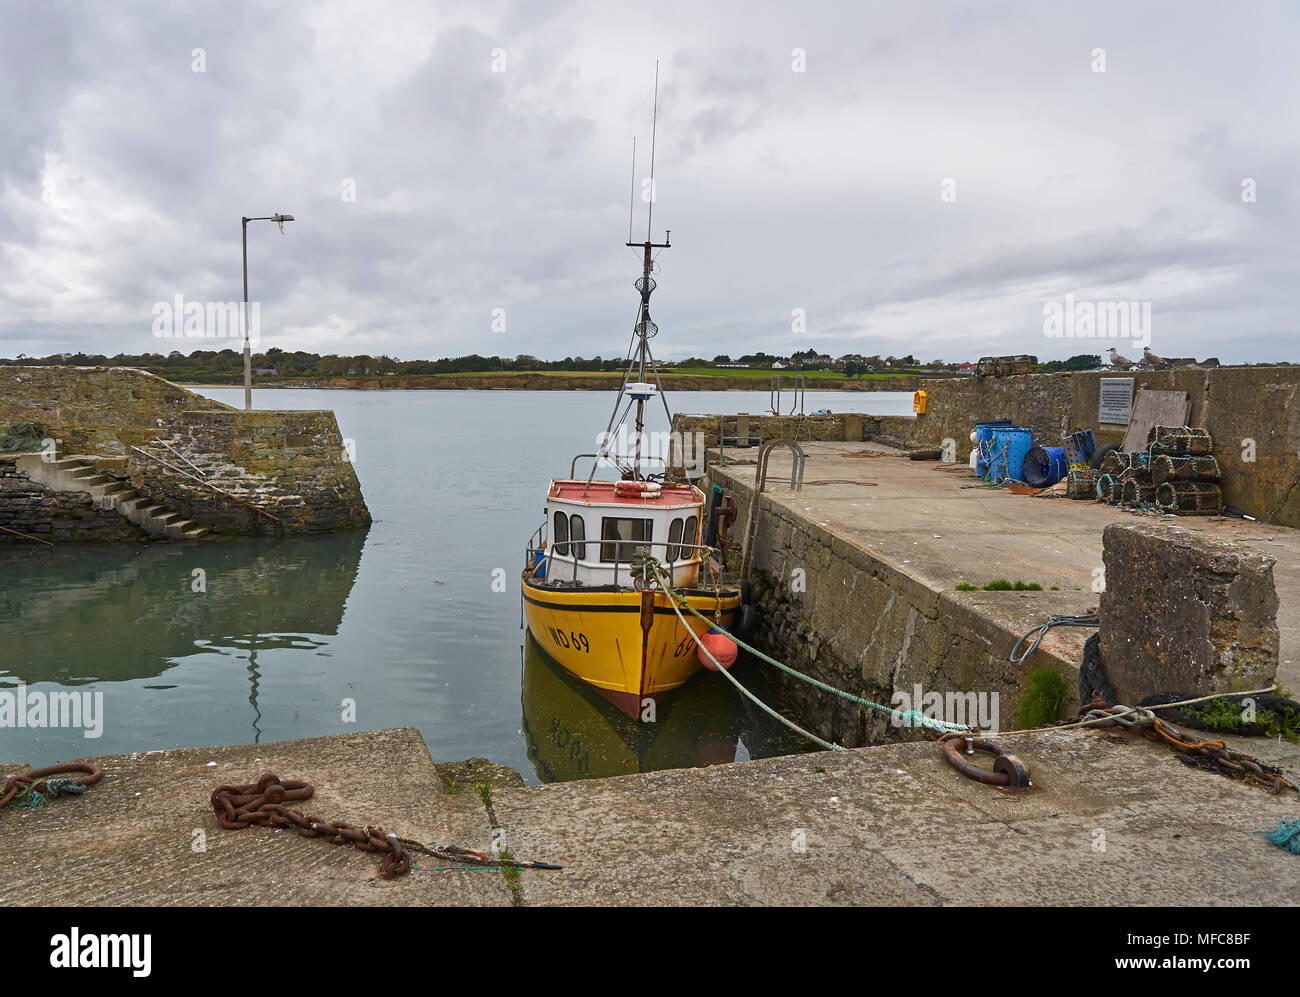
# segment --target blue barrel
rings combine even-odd
[[[1048,487],[1055,484],[1064,478],[1068,470],[1065,447],[1047,447],[1036,445],[1029,449],[1022,463],[1021,478],[1025,483],[1037,487]]]
[[[997,484],[1019,479],[1024,460],[1032,444],[1032,429],[1012,426],[995,429],[991,440],[986,449],[988,456],[988,481]]]
[[[546,553],[542,550],[535,550],[533,553],[534,559],[533,563],[536,570],[534,577],[541,579],[545,579],[545,567],[544,563],[546,559]]]
[[[987,458],[994,431],[999,428],[1011,427],[1015,425],[1009,420],[995,420],[976,423],[976,448],[979,453],[976,469],[979,477],[986,478],[988,473],[988,463]]]

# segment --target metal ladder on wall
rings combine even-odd
[[[761,495],[765,489],[770,455],[776,447],[788,447],[793,455],[790,486],[793,491],[800,491],[802,487],[806,458],[806,454],[798,444],[792,441],[774,440],[762,446],[760,451],[753,495],[751,501],[744,539],[739,577],[746,578],[752,555],[752,551],[757,532],[758,514]]]

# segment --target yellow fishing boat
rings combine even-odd
[[[712,623],[728,629],[752,622],[753,609],[742,610],[742,588],[727,578],[713,550],[703,543],[706,497],[688,478],[683,449],[679,475],[672,452],[653,453],[644,430],[645,402],[663,393],[648,341],[658,332],[649,315],[654,250],[671,245],[651,242],[648,229],[646,242],[626,244],[643,251],[642,275],[634,284],[642,297],[628,367],[605,432],[599,434],[598,453],[575,456],[568,477],[552,479],[547,495],[546,519],[527,544],[521,583],[527,628],[547,654],[568,671],[591,685],[630,715],[642,714],[655,697],[681,687],[704,663],[694,634],[705,635],[722,664],[735,659],[736,645],[689,612],[680,619],[666,584]],[[629,454],[614,441],[626,438],[625,421],[635,405],[635,433]],[[574,477],[577,461],[594,458],[589,477]],[[595,478],[602,467],[617,471],[617,481]]]
[[[635,498],[621,481],[555,479],[548,495],[549,544],[528,551],[533,566],[525,570],[522,579],[525,616],[529,630],[548,655],[570,672],[605,693],[630,714],[642,711],[645,699],[680,688],[701,666],[696,640],[686,628],[703,635],[709,625],[686,613],[685,625],[673,607],[671,595],[638,570],[648,555],[656,559],[676,590],[701,614],[730,631],[743,598],[739,587],[709,580],[706,548],[701,544],[700,529],[705,497],[695,485],[666,483]],[[586,540],[589,523],[594,539]]]

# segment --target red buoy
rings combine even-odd
[[[716,672],[718,668],[705,652],[707,650],[724,669],[729,669],[735,663],[738,653],[738,648],[735,642],[725,634],[715,628],[710,628],[705,634],[701,635],[701,645],[697,649],[698,658],[705,667]]]

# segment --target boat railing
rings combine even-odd
[[[555,546],[569,548],[581,544],[614,545],[617,558],[611,562],[600,561],[600,568],[612,563],[614,571],[613,584],[619,585],[620,570],[630,571],[631,560],[622,558],[625,548],[631,548],[638,559],[654,552],[654,548],[663,548],[664,556],[657,559],[668,572],[670,583],[676,584],[678,570],[688,572],[694,568],[697,573],[700,564],[713,548],[700,544],[672,543],[668,541],[606,540],[568,541],[548,548],[540,546],[539,536],[545,529],[544,523],[530,538],[526,556],[526,568],[534,566],[537,552],[545,550],[545,578],[555,580],[557,564],[563,571],[565,566],[571,566],[571,580],[577,582],[579,565],[590,568],[594,565],[568,550],[556,551]]]
[[[576,455],[571,462],[570,480],[574,480],[576,476],[576,464],[579,459],[596,459],[598,468],[600,459],[609,460],[626,455],[606,453],[602,454],[591,453]],[[642,463],[651,462],[657,462],[667,468],[668,462],[666,458],[658,455],[645,454],[640,457]]]

